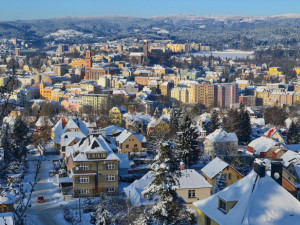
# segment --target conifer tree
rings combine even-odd
[[[217,128],[218,130],[220,126],[220,122],[218,112],[215,110],[213,110],[209,127],[209,133],[211,133],[215,131]]]
[[[212,193],[214,194],[222,190],[227,187],[226,178],[226,173],[225,175],[222,171],[217,177],[215,183],[215,185],[214,185]]]
[[[177,109],[175,108],[174,107],[171,111],[170,119],[169,124],[169,132],[170,136],[174,136],[177,132],[179,128],[179,123],[178,118],[179,120],[179,114]]]
[[[173,148],[172,143],[168,142],[160,143],[160,146],[157,150],[157,154],[151,167],[151,172],[153,179],[148,188],[147,188],[142,192],[142,196],[147,198],[150,200],[155,200],[155,203],[152,208],[147,211],[147,216],[148,224],[162,224],[166,225],[173,224],[191,224],[195,223],[195,219],[193,214],[190,210],[185,207],[183,199],[178,197],[176,190],[178,183],[178,178],[180,174],[179,165],[179,161],[176,159]]]
[[[241,118],[240,122],[242,130],[241,135],[242,136],[238,137],[240,142],[243,144],[248,144],[251,140],[252,129],[251,128],[250,117],[247,111],[242,110],[240,113],[241,114]]]
[[[28,130],[27,126],[20,116],[18,116],[15,120],[15,121],[12,127],[12,133],[14,137],[12,140],[13,144],[14,152],[14,156],[17,158],[15,159],[21,160],[22,156],[25,156],[26,154],[26,147],[28,144],[28,138],[27,136]]]
[[[182,160],[187,167],[188,169],[191,164],[197,163],[198,160],[200,155],[200,150],[198,144],[196,140],[198,136],[198,134],[195,127],[192,125],[192,121],[188,114],[189,113],[184,113],[181,119],[181,123],[179,129],[177,133],[176,144],[176,154],[178,158],[178,159]]]
[[[292,120],[292,122],[289,128],[287,135],[287,143],[290,144],[298,144],[299,142],[299,138],[298,129],[294,122]]]

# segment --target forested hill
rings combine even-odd
[[[262,46],[278,44],[288,44],[294,45],[300,42],[300,15],[285,15],[266,17],[232,16],[204,16],[182,15],[170,15],[168,16],[162,16],[146,18],[141,18],[125,16],[101,16],[80,18],[78,17],[67,17],[47,19],[0,22],[0,38],[10,38],[15,37],[29,40],[50,41],[55,39],[59,30],[67,31],[70,30],[76,34],[72,36],[67,34],[67,38],[60,38],[71,43],[81,41],[88,42],[102,39],[109,40],[130,37],[164,39],[170,39],[184,42],[189,41],[193,41],[205,43],[221,49],[225,47],[244,49],[250,49],[257,46]],[[83,39],[77,39],[78,35],[82,35]]]

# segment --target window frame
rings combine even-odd
[[[188,190],[188,198],[196,198],[196,194],[195,190]]]
[[[113,182],[117,179],[115,179],[115,175],[106,175],[106,181],[109,182]]]
[[[78,180],[79,183],[89,183],[89,176],[80,176]]]

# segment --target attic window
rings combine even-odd
[[[92,145],[92,149],[96,149],[94,148],[100,147],[97,141],[94,141]]]
[[[219,197],[218,208],[218,209],[222,211],[224,213],[226,213],[226,202],[220,198]]]

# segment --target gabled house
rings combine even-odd
[[[259,158],[266,158],[267,156],[267,152],[272,149],[274,150],[276,147],[280,147],[280,143],[270,138],[264,137],[260,137],[250,142],[247,147],[247,151],[251,152],[252,153]]]
[[[73,151],[68,152],[67,159],[67,168],[69,173],[73,180],[73,197],[91,197],[96,196],[104,192],[108,194],[116,195],[118,192],[118,164],[120,160],[117,156],[111,149],[103,136],[100,135],[96,137],[92,135],[81,139],[77,144],[73,146]]]
[[[37,140],[44,139],[44,141],[48,141],[51,137],[51,131],[54,126],[54,123],[46,116],[41,116],[37,121],[35,124],[35,126],[33,136],[33,140]]]
[[[201,170],[202,174],[209,183],[213,186],[215,186],[215,183],[217,178],[220,173],[224,173],[225,175],[227,186],[229,186],[241,179],[243,178],[243,175],[241,174],[227,163],[223,160],[217,157],[216,157],[209,163],[204,167]]]
[[[150,133],[155,133],[159,134],[168,132],[169,130],[169,120],[168,115],[164,115],[157,119],[156,118],[152,118],[151,122],[148,124],[147,129],[147,135],[150,135]]]
[[[286,130],[282,131],[276,128],[272,128],[270,129],[265,133],[265,137],[270,138],[276,141],[281,143],[286,144],[286,137],[285,139],[286,134]]]
[[[61,137],[64,133],[69,132],[80,132],[86,136],[90,135],[89,134],[89,130],[86,125],[83,121],[77,118],[73,118],[69,117],[68,119],[63,118],[59,120],[59,122],[52,128],[51,137],[53,141],[54,148],[59,151],[61,150]]]
[[[110,119],[113,124],[122,124],[122,120],[123,114],[127,113],[126,112],[126,109],[124,107],[118,106],[113,107],[109,112],[109,115]]]
[[[134,134],[134,133],[130,131],[124,130],[120,135],[116,137],[116,144],[118,148],[118,153],[124,153],[141,152],[145,152],[146,150],[146,144],[147,142],[145,136],[144,136],[141,134]]]
[[[61,145],[60,151],[60,155],[64,157],[66,156],[66,148],[73,146],[79,142],[82,138],[87,137],[80,131],[78,132],[67,132],[62,135],[61,138],[60,147]]]
[[[212,187],[205,179],[203,176],[193,169],[181,169],[181,175],[178,180],[178,183],[176,191],[179,196],[183,198],[187,207],[193,207],[192,204],[194,202],[201,199],[204,199],[210,196],[210,194]],[[140,179],[135,181],[130,185],[124,189],[125,194],[134,206],[149,205],[155,204],[154,202],[142,197],[142,192],[149,186],[153,179],[150,171]]]
[[[205,137],[204,146],[204,152],[210,155],[225,155],[229,153],[229,152],[232,153],[237,152],[238,144],[238,139],[235,133],[228,133],[222,129],[220,128],[221,129],[217,129],[212,133]]]
[[[281,225],[285,224],[290,225],[299,224],[300,218],[300,205],[299,201],[277,183],[280,179],[280,171],[276,171],[278,166],[271,177],[265,174],[265,165],[259,165],[257,170],[253,171],[244,178],[232,185],[206,199],[193,203],[198,212],[198,225],[244,225],[248,224],[259,225]],[[278,172],[279,176],[275,175]]]

